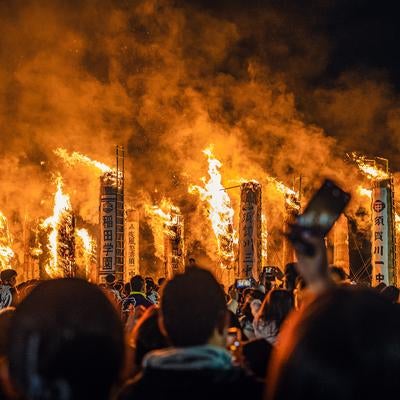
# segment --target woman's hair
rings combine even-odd
[[[133,332],[133,338],[135,349],[134,363],[136,370],[140,369],[142,364],[143,358],[151,351],[164,348],[168,346],[167,340],[160,330],[159,321],[159,309],[153,305],[152,307],[148,308],[141,318],[139,320]]]
[[[118,381],[124,360],[124,339],[123,328],[117,312],[100,288],[83,280],[75,279],[59,279],[42,282],[20,303],[13,316],[10,331],[10,340],[8,354],[11,378],[23,395],[30,400],[35,399],[56,399],[76,400],[93,398],[103,400],[107,399],[114,384]]]
[[[348,288],[337,288],[319,297],[313,302],[289,318],[280,335],[280,343],[272,357],[268,377],[268,399],[279,400],[283,399],[312,400],[322,399],[331,400],[369,399],[388,398],[389,394],[398,393],[400,388],[398,373],[400,369],[400,309],[372,290]]]
[[[286,318],[293,309],[294,307],[294,298],[293,293],[287,290],[281,289],[275,289],[270,292],[264,300],[258,314],[257,319],[260,319],[266,322],[274,321],[278,330]]]

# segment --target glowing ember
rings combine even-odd
[[[372,198],[372,190],[364,188],[365,187],[359,186],[358,187],[357,191],[359,195],[364,196],[371,198]]]
[[[69,154],[66,149],[61,148],[57,148],[54,153],[61,158],[68,164],[71,166],[75,165],[77,163],[82,163],[88,166],[98,169],[102,174],[106,173],[111,172],[114,170],[105,164],[95,160],[91,159],[87,156],[75,151],[75,152]]]
[[[212,150],[210,147],[202,151],[208,158],[208,168],[209,180],[204,177],[202,179],[204,187],[193,185],[189,186],[189,193],[199,193],[201,201],[208,203],[208,214],[217,242],[218,254],[221,260],[221,266],[225,267],[229,267],[234,260],[234,245],[238,243],[237,233],[233,227],[234,210],[233,210],[229,196],[222,184],[222,178],[219,170],[223,164],[214,157]]]
[[[52,278],[55,278],[64,276],[64,272],[60,264],[62,260],[59,259],[61,247],[60,246],[61,239],[60,229],[71,214],[72,209],[69,196],[63,193],[62,188],[62,179],[59,175],[56,180],[57,188],[54,199],[54,204],[53,215],[49,217],[43,222],[42,227],[46,229],[51,229],[48,238],[48,248],[50,255],[49,259],[45,266],[46,273]]]
[[[9,230],[7,220],[3,213],[0,210],[0,270],[4,269],[11,268],[11,261],[14,256],[14,253],[11,247],[12,243],[12,239]]]
[[[363,156],[358,155],[354,152],[348,155],[357,165],[361,172],[365,175],[370,179],[389,179],[389,174],[385,171],[378,167],[375,160],[369,160]]]
[[[395,224],[396,232],[399,233],[400,233],[400,215],[396,213],[395,216]]]
[[[90,277],[90,272],[92,261],[96,256],[95,251],[95,240],[92,238],[87,229],[82,228],[76,230],[77,242],[77,252],[78,254],[77,259],[77,263],[82,264],[82,267],[84,267],[86,273],[86,277]]]
[[[180,209],[172,204],[172,203],[169,199],[163,198],[159,206],[146,204],[144,206],[145,213],[149,220],[154,239],[155,253],[156,257],[164,261],[165,254],[164,251],[164,244],[165,234],[172,238],[176,234],[170,229],[176,222],[176,216],[180,214]]]

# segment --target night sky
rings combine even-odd
[[[350,0],[330,1],[326,0],[308,1],[289,1],[191,0],[191,4],[200,9],[206,10],[222,19],[230,19],[246,32],[242,50],[246,53],[255,51],[273,71],[284,75],[286,83],[296,96],[296,104],[306,121],[322,127],[327,134],[338,139],[338,145],[343,151],[356,150],[371,157],[380,156],[389,158],[393,170],[400,170],[398,116],[400,101],[400,54],[398,50],[400,31],[396,1],[386,1],[378,2]],[[346,119],[340,107],[346,110],[352,109],[354,115]],[[365,104],[369,96],[372,100],[370,106]]]

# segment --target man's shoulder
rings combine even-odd
[[[141,374],[131,381],[127,383],[117,400],[164,399],[174,398],[176,400],[191,398],[191,399],[224,398],[229,398],[230,400],[241,399],[245,396],[249,396],[252,400],[257,400],[262,398],[263,390],[263,384],[246,375],[241,369],[234,369],[227,371],[213,370],[191,371],[170,371],[151,369]]]

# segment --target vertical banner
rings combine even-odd
[[[388,203],[388,189],[383,187],[376,187],[373,189],[372,202],[372,235],[371,239],[372,269],[372,285],[375,286],[382,282],[389,286],[389,211],[391,207]]]
[[[255,182],[248,182],[241,185],[241,198],[240,211],[239,234],[239,277],[252,277],[258,281],[262,266],[262,248],[261,215],[262,211],[261,196],[261,185]]]
[[[124,278],[124,282],[129,282],[132,277],[140,273],[139,260],[139,211],[132,209],[126,210],[125,231],[125,255]]]
[[[334,245],[333,254],[333,264],[344,269],[347,275],[350,275],[349,247],[349,240],[348,221],[346,216],[342,214],[336,222],[333,229],[333,241]]]
[[[100,234],[99,241],[100,245],[98,249],[99,253],[99,282],[103,282],[105,277],[107,274],[116,272],[116,216],[117,196],[116,189],[113,185],[111,179],[107,179],[107,175],[101,176],[100,202],[100,214],[99,212],[100,220]]]

